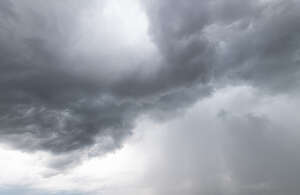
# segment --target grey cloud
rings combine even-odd
[[[226,128],[228,132],[228,140],[226,141],[225,148],[227,148],[228,155],[227,160],[229,169],[231,170],[232,178],[237,182],[240,187],[240,191],[246,194],[258,193],[269,194],[280,194],[282,193],[295,194],[299,193],[299,187],[297,184],[297,179],[299,175],[298,166],[299,162],[298,153],[296,149],[299,145],[299,140],[292,137],[297,135],[294,130],[284,126],[277,126],[266,119],[251,115],[245,116],[246,117],[228,119],[230,122]]]
[[[276,96],[272,97],[259,94],[256,90],[248,89],[237,89],[232,88],[229,90],[215,93],[211,98],[204,99],[189,110],[184,117],[169,122],[157,131],[164,132],[155,134],[149,139],[154,139],[153,144],[159,145],[150,149],[149,154],[153,151],[152,161],[145,178],[144,185],[152,190],[152,194],[185,194],[189,195],[204,194],[222,194],[226,195],[245,194],[279,195],[284,193],[294,195],[298,194],[300,189],[298,184],[299,172],[299,125],[296,114],[299,110],[294,106],[299,105],[299,100],[288,97]],[[243,101],[243,107],[237,105],[239,101]],[[289,100],[291,104],[286,104]]]
[[[183,78],[184,82],[191,82],[196,79],[207,81],[227,78],[245,81],[256,86],[261,87],[275,91],[280,91],[296,87],[298,83],[299,71],[299,9],[299,5],[298,1],[243,1],[237,0],[223,1],[190,1],[186,2],[180,1],[148,1],[146,5],[151,23],[151,33],[155,41],[172,70],[179,70],[178,73],[172,71],[172,74],[180,78],[187,72],[187,76]],[[181,68],[186,70],[182,72]]]
[[[299,5],[298,1],[271,1],[265,4],[260,1],[243,2],[238,0],[222,1],[144,1],[150,27],[149,31],[158,52],[145,54],[137,48],[126,48],[117,37],[102,29],[111,27],[103,18],[99,18],[99,31],[91,33],[96,26],[81,26],[86,13],[92,10],[95,0],[88,3],[81,1],[56,1],[52,2],[36,1],[13,1],[3,0],[0,5],[1,18],[0,41],[1,64],[0,83],[1,94],[0,99],[0,128],[1,140],[25,150],[47,150],[56,153],[68,152],[81,149],[95,144],[96,140],[103,142],[102,150],[111,150],[121,146],[124,138],[130,134],[137,116],[145,113],[157,118],[167,117],[190,105],[199,98],[207,96],[211,93],[215,83],[227,85],[223,80],[232,78],[249,82],[261,87],[284,90],[289,82],[297,83],[299,54],[298,48],[299,16],[298,11]],[[96,39],[94,35],[98,33],[100,38]]]
[[[1,12],[7,16],[1,19],[1,54],[1,110],[1,141],[13,143],[13,145],[26,150],[42,149],[58,153],[79,149],[93,143],[97,134],[114,139],[118,148],[121,138],[130,133],[129,128],[137,106],[127,102],[121,103],[115,98],[110,96],[103,86],[88,78],[77,76],[73,71],[68,69],[69,60],[64,56],[66,47],[70,44],[70,38],[74,29],[74,25],[77,21],[83,6],[82,1],[69,1],[45,3],[41,1],[16,2],[6,1],[9,6],[11,13]]]
[[[248,81],[257,86],[266,88],[270,88],[276,91],[280,91],[297,87],[299,72],[299,33],[298,22],[300,17],[298,12],[299,8],[299,3],[295,1],[275,1],[276,3],[269,5],[261,12],[260,16],[250,22],[247,28],[236,32],[232,31],[235,36],[230,37],[225,43],[228,47],[223,50],[225,54],[222,59],[226,61],[229,60],[230,65],[234,65],[234,69],[230,71],[234,72],[235,76]]]
[[[78,55],[83,59],[73,58],[71,54],[76,52],[72,50],[73,39],[77,31],[76,26],[83,12],[91,8],[80,1],[45,2],[39,1],[18,2],[14,1],[2,1],[3,9],[8,10],[1,13],[7,17],[1,17],[1,24],[2,28],[0,32],[1,50],[1,73],[0,83],[1,95],[0,99],[1,115],[1,141],[27,151],[46,150],[56,153],[60,153],[83,149],[94,144],[96,140],[101,142],[98,154],[120,147],[124,138],[129,135],[135,118],[139,113],[155,109],[159,110],[167,108],[169,110],[182,104],[188,103],[198,91],[184,93],[185,89],[175,89],[167,92],[167,87],[160,87],[160,83],[168,80],[159,78],[155,83],[153,78],[149,80],[141,80],[141,77],[133,77],[124,72],[124,78],[118,78],[121,82],[113,82],[109,80],[110,75],[100,74],[101,78],[89,77],[87,68],[90,62],[86,57]],[[99,64],[104,63],[103,70],[107,67],[106,59],[96,58]],[[63,161],[70,162],[74,159],[71,158]],[[208,89],[201,92],[209,93]],[[91,5],[96,2],[90,2]]]

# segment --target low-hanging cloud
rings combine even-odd
[[[237,80],[279,92],[297,86],[299,71],[299,3],[295,1],[258,1],[244,2],[237,0],[224,1],[220,0],[212,1],[141,1],[149,23],[149,35],[152,39],[145,48],[141,43],[130,45],[119,37],[119,30],[113,27],[103,14],[98,16],[96,22],[89,22],[94,13],[104,13],[106,1],[56,1],[52,2],[32,1],[25,2],[5,0],[0,3],[0,51],[1,55],[0,92],[0,130],[1,140],[25,150],[46,150],[56,153],[68,152],[91,146],[97,141],[104,142],[101,149],[109,151],[121,146],[123,139],[131,133],[131,129],[137,116],[143,113],[154,115],[162,113],[171,113],[194,102],[198,98],[209,95],[215,86],[226,85]],[[89,38],[89,32],[97,28],[95,32]],[[99,10],[93,10],[94,4]]]
[[[209,1],[157,1],[146,1],[148,14],[151,22],[150,31],[155,42],[168,63],[171,70],[177,71],[172,73],[176,81],[182,80],[185,84],[197,80],[208,80],[233,79],[248,82],[259,87],[271,88],[275,91],[297,86],[292,84],[298,82],[299,72],[299,2],[291,0],[285,1],[276,0],[272,1],[258,1],[260,0],[246,2],[238,0],[222,1],[223,0]]]

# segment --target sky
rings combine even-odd
[[[51,1],[33,0],[0,0],[0,195],[184,195],[298,195],[300,191],[300,120],[299,116],[300,100],[300,0],[294,0],[132,0],[55,0]]]

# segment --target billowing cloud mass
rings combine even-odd
[[[212,1],[154,1],[149,1],[148,13],[151,23],[151,32],[155,42],[166,59],[167,60],[175,80],[179,82],[188,83],[197,80],[208,81],[212,79],[218,80],[224,77],[228,79],[239,79],[261,87],[272,88],[276,90],[284,89],[287,87],[292,87],[299,76],[299,7],[299,1],[293,1],[244,1],[234,0],[224,1],[220,0]]]
[[[299,191],[295,181],[299,177],[297,153],[295,149],[300,141],[292,135],[297,135],[298,124],[295,117],[282,119],[269,117],[271,112],[260,113],[260,109],[273,107],[270,102],[261,103],[260,100],[272,96],[278,97],[279,102],[299,98],[300,74],[300,2],[296,0],[152,0],[93,0],[89,1],[77,0],[59,0],[53,1],[31,0],[22,1],[14,0],[1,0],[0,8],[0,143],[22,151],[31,152],[50,152],[53,156],[47,165],[58,169],[70,167],[86,157],[107,154],[120,148],[133,133],[133,129],[141,123],[141,118],[145,117],[162,126],[176,118],[184,118],[184,112],[195,104],[218,104],[221,98],[216,98],[219,94],[234,93],[225,90],[248,86],[245,94],[249,91],[258,96],[254,102],[246,101],[241,103],[235,98],[236,103],[247,111],[236,110],[230,111],[235,105],[223,109],[217,106],[203,106],[208,113],[200,113],[201,121],[208,120],[202,124],[192,121],[181,123],[182,127],[174,127],[174,133],[168,131],[173,141],[166,139],[162,145],[162,157],[152,174],[162,180],[140,184],[155,186],[152,192],[156,194],[228,194],[297,194]],[[186,128],[190,129],[189,133],[195,133],[195,140],[185,132]],[[213,110],[219,113],[210,117],[208,110]],[[178,190],[165,188],[173,185],[178,186]],[[183,148],[173,148],[177,141]],[[179,163],[183,163],[186,168],[181,171]],[[219,155],[206,156],[205,153],[214,153]],[[159,175],[164,169],[167,173],[163,176]],[[251,111],[251,105],[259,112]],[[212,127],[213,122],[221,125]],[[195,149],[196,154],[187,152]],[[171,166],[168,162],[178,162]],[[286,123],[295,124],[292,128]],[[298,106],[296,100],[293,105]]]
[[[75,150],[93,144],[95,136],[99,136],[108,141],[106,148],[118,147],[122,138],[130,133],[132,122],[137,115],[150,109],[163,110],[167,107],[171,110],[175,110],[184,102],[191,102],[200,96],[209,94],[211,83],[218,83],[221,79],[230,82],[234,78],[267,88],[284,89],[288,86],[296,85],[299,74],[298,66],[299,60],[299,4],[295,1],[258,1],[244,2],[235,0],[227,1],[146,1],[143,5],[146,10],[150,28],[149,33],[153,43],[145,37],[130,43],[122,37],[116,24],[110,24],[109,12],[113,12],[106,1],[92,1],[88,3],[81,1],[69,1],[49,2],[33,1],[23,2],[6,0],[1,3],[1,76],[1,137],[19,147],[31,150],[41,149],[56,152],[65,152]],[[193,93],[194,97],[186,97],[195,86],[200,87],[202,93]]]
[[[93,144],[97,135],[101,137],[97,140],[103,143],[100,150],[109,150],[120,146],[123,137],[129,134],[135,117],[146,110],[175,110],[178,104],[190,102],[196,92],[192,91],[188,92],[172,83],[176,78],[170,78],[173,67],[168,68],[167,72],[162,71],[164,64],[158,64],[160,56],[146,35],[139,33],[134,34],[141,37],[137,40],[128,40],[122,36],[122,28],[117,24],[110,24],[111,20],[117,20],[116,22],[125,22],[115,15],[120,14],[109,2],[92,1],[88,3],[81,1],[63,1],[47,3],[40,1],[19,2],[15,1],[4,1],[1,22],[1,57],[1,139],[25,150],[47,150],[57,153],[66,152],[80,149]],[[208,93],[209,89],[205,86],[197,87],[196,91]],[[139,29],[132,28],[133,33]],[[145,25],[142,20],[140,25]]]
[[[300,158],[298,149],[300,141],[298,113],[299,99],[284,95],[264,95],[264,92],[248,86],[230,87],[219,90],[211,96],[198,101],[186,111],[183,117],[176,117],[161,124],[154,121],[147,117],[139,118],[139,122],[133,131],[133,135],[125,141],[125,146],[113,153],[102,156],[86,159],[79,165],[65,172],[56,172],[47,165],[48,159],[57,160],[46,153],[39,152],[30,155],[19,151],[0,149],[0,167],[7,167],[1,171],[0,183],[13,191],[0,188],[0,194],[10,194],[17,190],[22,191],[14,194],[27,194],[27,190],[23,190],[24,186],[31,189],[28,193],[40,195],[57,193],[58,194],[99,195],[103,194],[114,195],[122,194],[129,195],[145,195],[186,194],[190,195],[203,194],[214,194],[231,195],[246,194],[279,195],[284,194],[295,195],[299,193],[299,187],[298,183]]]

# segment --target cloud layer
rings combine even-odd
[[[0,185],[5,186],[0,193],[7,194],[11,192],[5,189],[13,188],[16,194],[31,194],[46,194],[50,193],[65,194],[151,195],[180,194],[194,195],[199,194],[211,194],[232,195],[245,194],[280,195],[284,193],[291,195],[299,194],[298,180],[299,176],[299,125],[298,114],[299,99],[285,95],[265,95],[263,91],[246,86],[224,88],[216,92],[212,96],[202,99],[188,109],[183,116],[174,118],[163,123],[158,123],[147,117],[140,117],[132,136],[126,141],[125,146],[113,153],[86,159],[79,165],[67,171],[57,171],[48,167],[48,160],[53,159],[56,163],[57,154],[53,155],[43,152],[31,154],[0,147],[0,165],[7,168],[2,170],[0,177]]]
[[[27,151],[46,150],[57,154],[83,150],[96,144],[100,153],[113,150],[121,146],[125,137],[130,134],[138,116],[147,114],[156,119],[166,118],[180,112],[200,98],[209,96],[213,91],[228,85],[244,83],[278,94],[284,94],[298,89],[299,79],[300,3],[295,0],[282,1],[278,0],[266,1],[258,0],[246,2],[240,0],[190,1],[157,1],[130,1],[129,5],[116,1],[61,1],[49,2],[29,0],[25,2],[5,0],[0,3],[0,51],[1,55],[0,66],[0,129],[1,141]],[[240,125],[253,129],[248,123],[257,123],[259,129],[264,129],[264,120],[248,115]],[[126,18],[139,18],[137,25],[129,24]]]

